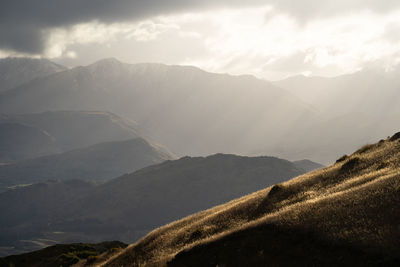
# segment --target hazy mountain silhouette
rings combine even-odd
[[[36,78],[42,77],[58,72],[62,71],[68,68],[52,62],[46,59],[19,58],[5,58],[0,60],[0,92],[3,92],[23,84],[32,80]]]
[[[389,135],[398,130],[400,106],[398,104],[400,100],[400,94],[398,89],[400,69],[396,69],[389,72],[373,69],[368,69],[354,73],[332,78],[296,76],[282,81],[275,82],[276,85],[286,89],[314,107],[324,119],[312,125],[306,130],[300,129],[296,131],[296,138],[288,138],[278,146],[287,152],[280,155],[285,158],[289,158],[296,154],[298,158],[309,158],[324,163],[333,162],[335,158],[341,154],[350,153],[362,145],[373,142],[380,137]]]
[[[123,174],[132,172],[141,168],[175,158],[162,148],[151,144],[147,141],[141,138],[131,139],[132,140],[102,143],[59,154],[55,154],[18,162],[17,163],[0,166],[0,189],[22,184],[28,184],[40,182],[53,179],[62,180],[75,179],[99,181],[104,181],[108,179],[114,178]]]
[[[54,138],[54,149],[60,152],[88,146],[98,143],[131,139],[139,136],[136,129],[137,126],[135,122],[120,117],[114,114],[108,112],[76,111],[57,111],[55,112],[47,112],[30,114],[14,115],[0,115],[0,123],[7,125],[4,123],[15,123],[22,124],[37,128]]]
[[[273,82],[278,86],[286,89],[300,98],[307,103],[311,104],[325,116],[332,118],[339,116],[343,116],[350,113],[363,113],[371,117],[371,121],[381,118],[391,114],[398,114],[400,110],[398,103],[400,99],[399,86],[400,78],[400,67],[389,71],[370,68],[350,74],[334,77],[332,78],[295,76],[281,81]]]
[[[178,155],[207,155],[221,152],[226,153],[245,154],[260,147],[260,143],[265,144],[264,154],[280,155],[268,150],[276,140],[288,135],[294,138],[293,129],[305,129],[315,118],[314,111],[293,95],[267,82],[251,76],[236,76],[209,73],[194,67],[178,66],[169,66],[161,64],[125,64],[113,59],[105,59],[85,67],[77,67],[36,80],[0,95],[0,111],[6,113],[21,113],[40,112],[50,110],[107,110],[134,120],[139,124],[144,135],[161,143]]]
[[[103,266],[278,266],[354,266],[358,265],[373,266],[397,266],[400,262],[398,241],[400,237],[398,229],[400,217],[397,211],[400,207],[399,195],[400,153],[400,132],[392,137],[375,144],[362,147],[351,155],[340,159],[332,166],[300,176],[282,184],[278,184],[219,206],[198,213],[155,230],[140,241],[130,246],[117,257],[106,262]]]
[[[0,232],[1,247],[15,246],[14,250],[2,250],[2,254],[32,250],[32,243],[39,242],[36,247],[53,244],[42,240],[55,240],[59,242],[98,242],[106,240],[117,240],[133,242],[154,228],[195,212],[220,204],[235,198],[255,191],[275,183],[283,181],[305,172],[294,164],[288,161],[272,157],[259,157],[255,158],[218,154],[207,157],[187,157],[154,165],[120,177],[95,187],[77,185],[83,190],[66,189],[78,183],[60,182],[46,183],[18,188],[0,194],[1,205]],[[32,240],[31,244],[20,240]],[[63,191],[60,197],[58,191]]]

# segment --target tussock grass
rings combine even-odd
[[[240,257],[232,252],[239,243],[243,246],[248,243],[257,248],[256,252],[249,252],[249,261],[255,263],[265,262],[263,257],[273,259],[274,250],[266,245],[269,241],[262,243],[254,243],[257,238],[247,239],[245,233],[249,236],[255,233],[281,237],[283,241],[292,238],[294,243],[284,243],[289,247],[308,253],[307,248],[317,251],[327,259],[316,258],[321,264],[331,256],[347,255],[345,251],[352,251],[341,260],[350,260],[352,255],[357,259],[371,260],[371,264],[379,262],[382,256],[384,260],[392,259],[396,255],[400,255],[400,248],[398,241],[400,237],[400,212],[400,144],[397,137],[392,137],[377,144],[365,146],[354,153],[339,160],[333,165],[295,178],[287,182],[273,186],[172,223],[155,230],[141,240],[121,252],[119,256],[105,262],[103,266],[181,266],[177,263],[187,263],[189,259],[192,266],[209,266],[210,262],[229,266],[230,259]],[[303,248],[295,247],[295,241],[301,243],[308,236],[312,236],[317,245],[311,244]],[[220,261],[214,261],[213,254],[218,250]],[[202,259],[197,257],[200,252],[211,257]],[[325,251],[320,249],[328,244],[332,247]],[[279,247],[285,244],[269,240]],[[199,262],[193,264],[194,259]]]

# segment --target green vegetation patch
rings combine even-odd
[[[118,241],[114,241],[110,242],[104,242],[96,244],[74,243],[76,244],[60,244],[52,246],[36,251],[28,253],[17,255],[8,256],[0,259],[0,266],[3,267],[16,266],[20,267],[28,266],[33,267],[37,266],[44,267],[55,267],[64,266],[62,267],[70,266],[77,263],[82,260],[96,261],[100,255],[105,252],[114,252],[122,248],[124,248],[128,245]]]

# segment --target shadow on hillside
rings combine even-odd
[[[347,243],[335,243],[325,239],[314,232],[269,224],[246,229],[229,235],[205,245],[198,245],[189,250],[185,250],[179,253],[168,263],[168,267],[240,266],[265,266],[267,262],[269,266],[400,266],[400,258],[396,255],[385,255],[375,252],[373,248],[363,248]]]

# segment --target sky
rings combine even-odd
[[[86,65],[103,58],[114,57],[126,63],[151,62],[180,65],[193,65],[212,72],[236,74],[251,74],[263,79],[276,80],[299,74],[317,76],[335,76],[368,68],[382,68],[388,72],[400,63],[400,0],[337,0],[333,1],[309,0],[250,0],[246,1],[230,0],[148,0],[144,1],[128,0],[64,0],[2,0],[0,11],[0,57],[16,56],[43,57],[67,66]]]

